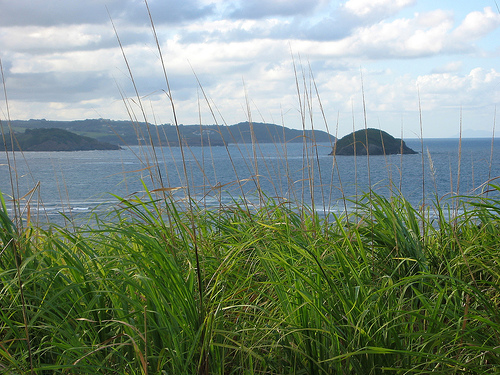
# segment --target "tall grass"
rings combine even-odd
[[[113,220],[100,219],[98,227],[75,230],[56,227],[46,230],[30,227],[15,235],[3,206],[2,216],[0,365],[5,373],[45,373],[49,371],[65,373],[185,373],[306,373],[310,374],[409,373],[497,373],[500,365],[499,263],[498,259],[499,199],[482,197],[465,205],[457,227],[444,220],[437,225],[399,196],[388,199],[373,193],[360,198],[357,224],[347,225],[346,217],[331,216],[331,223],[312,214],[306,217],[272,200],[250,214],[244,206],[236,204],[221,211],[197,209],[197,216],[181,210],[169,199],[122,198]],[[198,272],[194,249],[197,245],[202,283],[197,282]],[[420,231],[420,220],[427,220],[425,237]],[[197,231],[191,230],[193,217]],[[491,185],[499,193],[500,186]]]
[[[0,213],[0,372],[8,374],[333,374],[410,374],[414,373],[463,374],[492,374],[500,372],[500,259],[499,255],[500,187],[492,177],[481,194],[470,196],[435,197],[434,202],[414,208],[394,186],[389,197],[376,193],[369,175],[369,191],[343,198],[344,212],[318,214],[314,193],[317,187],[324,202],[330,202],[334,185],[315,178],[319,166],[317,145],[304,135],[306,128],[314,129],[313,105],[317,104],[328,127],[312,72],[300,73],[294,62],[296,88],[304,134],[302,178],[294,182],[288,165],[286,144],[282,147],[285,179],[300,188],[285,193],[275,184],[273,197],[261,189],[259,168],[281,172],[265,162],[261,165],[259,144],[237,145],[239,153],[249,153],[247,171],[240,171],[232,161],[239,195],[228,205],[221,201],[223,185],[210,182],[204,160],[196,162],[204,176],[203,196],[213,194],[220,204],[211,208],[194,199],[196,186],[192,186],[185,156],[191,150],[178,139],[182,152],[181,186],[169,186],[169,170],[161,171],[152,128],[138,155],[149,174],[151,188],[144,182],[144,195],[116,196],[117,206],[105,216],[95,213],[90,225],[42,227],[21,219],[19,195],[13,185],[12,198],[19,209],[10,213],[1,193]],[[132,122],[149,118],[134,83],[135,103],[122,96]],[[162,65],[166,84],[165,97],[177,124],[177,115],[151,13],[147,10]],[[217,110],[198,80],[203,99],[219,129],[227,125],[218,119]],[[256,204],[242,187],[245,182],[255,183]],[[334,154],[330,181],[340,174]],[[246,96],[246,109],[249,122],[253,119],[250,101]],[[363,91],[364,125],[368,121]],[[310,205],[304,204],[306,195],[311,194]],[[124,54],[132,82],[134,76]],[[182,201],[174,193],[184,191]],[[227,157],[232,160],[226,141]],[[425,198],[425,179],[421,191]]]

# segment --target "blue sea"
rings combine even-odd
[[[262,191],[267,197],[304,203],[320,213],[339,212],[353,206],[349,200],[345,205],[343,197],[352,198],[371,189],[386,196],[400,192],[413,205],[431,204],[437,197],[444,200],[460,194],[480,194],[489,180],[500,176],[500,143],[498,139],[462,139],[460,146],[458,139],[405,139],[408,146],[420,153],[415,155],[359,156],[330,156],[331,145],[302,143],[252,145],[248,144],[231,145],[227,147],[190,147],[178,148],[134,146],[114,151],[50,152],[0,153],[0,189],[12,211],[12,196],[19,200],[21,210],[40,221],[61,222],[61,213],[69,217],[84,217],[92,212],[106,212],[118,205],[118,197],[144,196],[145,191],[165,188],[179,204],[186,201],[188,184],[190,196],[202,207],[212,207],[244,199],[251,204],[258,205],[260,201],[257,191]]]

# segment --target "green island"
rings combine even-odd
[[[53,128],[41,128],[37,129],[25,129],[23,133],[4,134],[3,142],[0,142],[0,151],[53,151],[77,151],[100,150],[117,150],[121,148],[117,145],[99,141],[89,137],[79,135],[63,129]]]
[[[417,153],[406,145],[405,142],[400,139],[395,138],[386,132],[378,129],[369,128],[367,129],[362,129],[351,133],[345,136],[336,142],[334,149],[329,155],[378,155],[401,154],[415,154]]]

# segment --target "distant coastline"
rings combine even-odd
[[[119,150],[121,147],[117,145],[105,142],[101,142],[93,138],[79,135],[63,129],[51,128],[41,128],[37,129],[25,129],[23,133],[15,132],[6,134],[0,144],[0,151],[67,151],[113,150]]]
[[[22,133],[26,129],[54,128],[63,129],[84,136],[93,138],[99,141],[121,146],[144,145],[154,144],[156,146],[179,146],[179,139],[176,126],[171,124],[153,125],[142,122],[121,121],[102,119],[92,119],[69,121],[54,121],[41,119],[32,119],[30,120],[10,120],[10,126],[15,132]],[[269,123],[257,123],[242,122],[234,125],[179,125],[178,129],[183,143],[190,146],[221,146],[234,143],[282,143],[286,142],[297,143],[303,142],[304,136],[316,142],[334,142],[335,137],[322,130],[301,130],[287,128],[283,126]]]

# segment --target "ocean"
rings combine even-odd
[[[12,196],[19,198],[21,210],[40,221],[63,223],[61,213],[69,217],[77,216],[83,218],[93,212],[106,212],[118,206],[118,197],[144,196],[145,191],[166,188],[181,205],[185,202],[187,184],[191,196],[199,206],[213,207],[223,204],[230,204],[243,198],[252,205],[261,203],[257,191],[262,191],[266,197],[303,203],[315,209],[319,213],[339,212],[354,205],[350,199],[345,205],[343,197],[352,198],[370,190],[388,196],[401,192],[412,205],[432,204],[436,197],[444,200],[460,194],[478,194],[485,189],[483,183],[500,176],[500,146],[488,139],[463,139],[459,148],[459,139],[405,139],[408,146],[420,153],[416,155],[361,156],[330,156],[331,145],[322,143],[316,145],[296,143],[282,144],[261,144],[254,147],[250,144],[209,147],[184,147],[184,159],[179,148],[134,146],[114,151],[50,152],[0,153],[0,189],[12,211]]]

